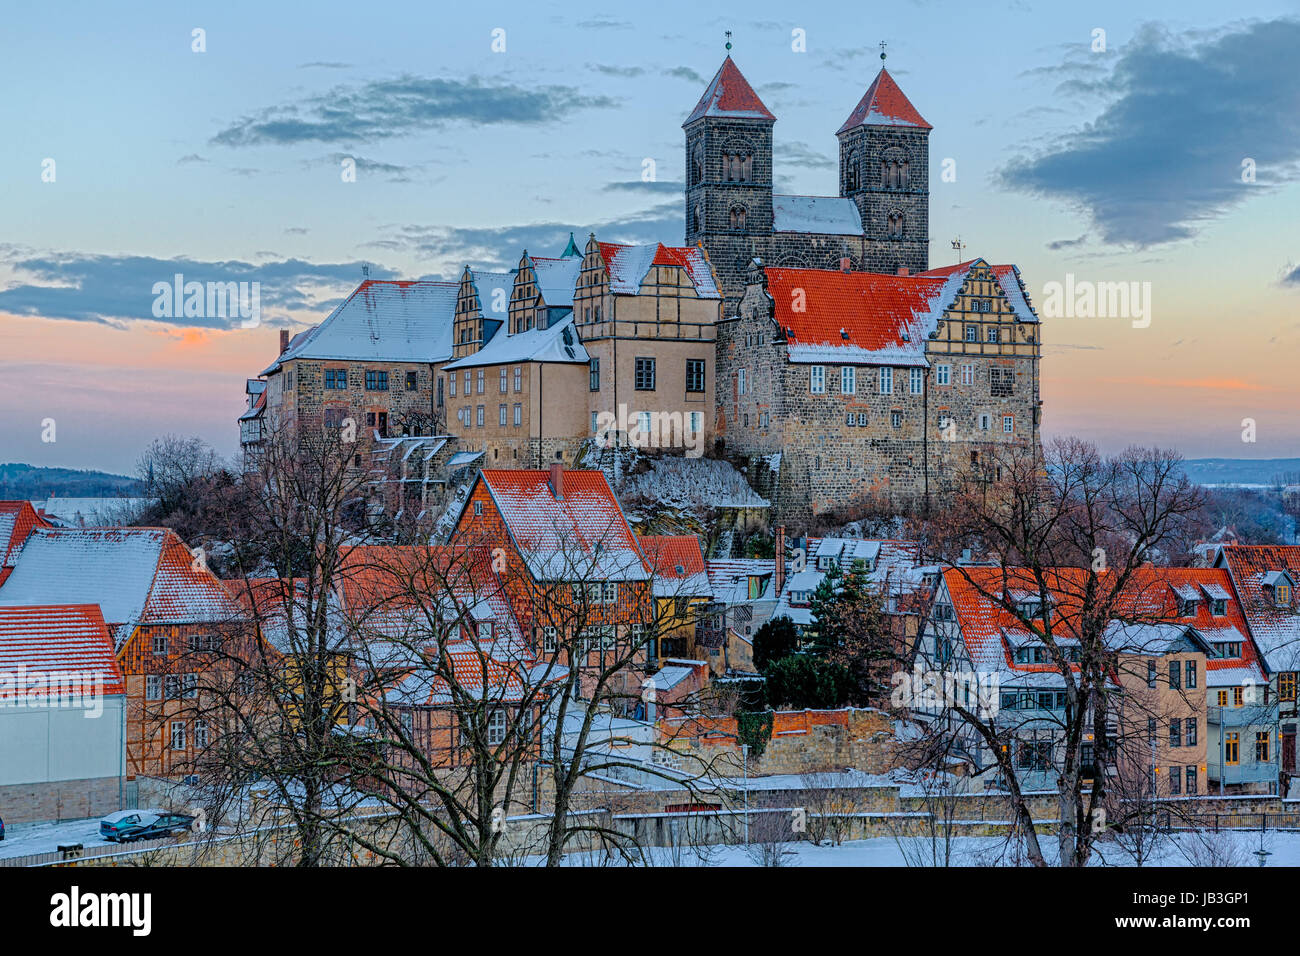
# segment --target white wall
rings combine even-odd
[[[0,706],[0,785],[118,776],[123,768],[123,718],[124,698],[119,695],[102,698],[103,712],[93,718],[89,709],[66,707],[18,707]]]

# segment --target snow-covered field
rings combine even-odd
[[[57,846],[79,843],[86,847],[108,845],[108,841],[103,840],[99,833],[100,817],[52,823],[14,824],[6,826],[6,838],[0,842],[0,858],[5,858],[57,851]]]

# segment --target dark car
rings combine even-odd
[[[0,841],[3,841],[5,837],[5,829],[4,822],[2,818],[0,818]]]
[[[133,832],[126,840],[139,840],[156,839],[180,833],[191,831],[196,818],[192,815],[180,813],[164,813],[152,822]]]
[[[101,818],[100,833],[105,840],[120,842],[130,838],[139,830],[153,823],[162,815],[162,811],[140,810],[120,810]]]

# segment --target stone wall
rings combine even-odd
[[[87,779],[5,785],[0,787],[0,817],[7,825],[36,822],[56,821],[100,816],[123,808],[124,780],[116,776]]]

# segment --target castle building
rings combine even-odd
[[[743,293],[749,261],[757,258],[778,267],[839,269],[845,259],[853,270],[890,273],[927,271],[928,265],[928,136],[931,128],[883,67],[839,130],[839,196],[783,196],[773,192],[773,127],[776,121],[729,55],[684,123],[686,159],[685,234],[687,245],[702,245],[716,271],[729,315]]]

